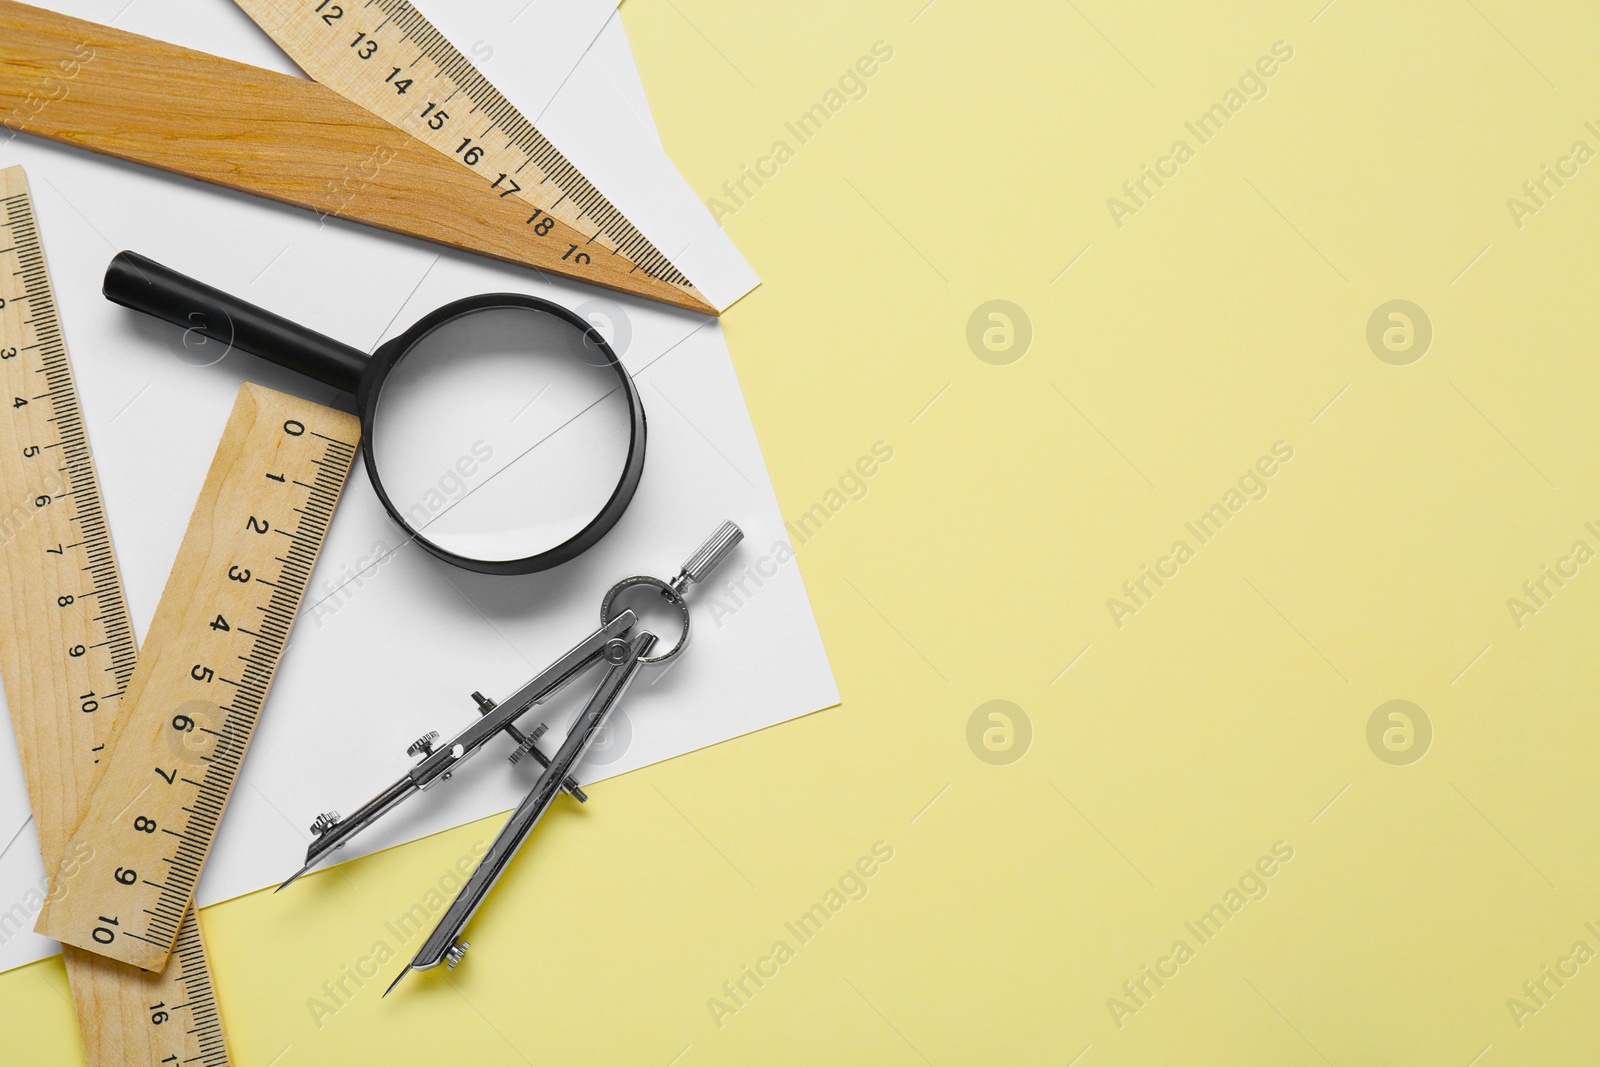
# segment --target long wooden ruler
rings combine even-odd
[[[80,825],[69,842],[36,929],[60,941],[143,968],[161,970],[174,946],[299,609],[360,439],[355,416],[246,383],[228,422],[127,690],[121,727]]]
[[[112,738],[138,653],[27,181],[20,167],[0,171],[0,393],[0,559],[0,668],[47,871],[73,864],[81,854],[66,847],[85,810],[100,758]],[[67,946],[64,959],[90,1067],[173,1064],[227,1065],[228,1057],[200,930],[192,907],[179,924],[175,964],[153,974]]]
[[[347,0],[343,5],[302,0],[242,4],[317,81],[305,81],[8,0],[0,0],[0,125],[314,210],[450,245],[703,313],[717,311],[666,257],[412,8],[399,0]]]

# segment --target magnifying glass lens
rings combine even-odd
[[[601,511],[623,475],[631,436],[628,396],[605,357],[580,329],[557,316],[528,307],[490,307],[451,319],[415,343],[393,366],[377,398],[372,445],[375,467],[391,502],[415,531],[448,552],[485,561],[518,560],[547,551],[576,535]]]

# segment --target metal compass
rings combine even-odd
[[[422,757],[417,765],[346,819],[331,811],[318,816],[310,828],[316,836],[307,851],[305,865],[278,889],[284,888],[409,797],[456,773],[466,760],[496,736],[507,734],[516,742],[512,762],[531,756],[543,766],[541,776],[515,811],[411,963],[389,987],[389,991],[410,971],[458,965],[470,945],[459,937],[555,797],[565,790],[582,802],[587,799],[572,776],[592,741],[643,665],[664,663],[680,654],[689,642],[690,614],[683,595],[690,585],[703,581],[744,537],[740,528],[727,521],[692,555],[672,582],[646,576],[628,577],[611,588],[602,601],[600,627],[505,699],[498,703],[474,692],[481,718],[441,744],[437,731],[426,734],[407,749],[409,755]],[[537,745],[547,726],[542,724],[524,733],[516,721],[597,662],[605,664],[598,686],[574,722],[557,753],[549,758]],[[658,653],[658,636],[639,628],[636,612],[619,606],[619,597],[639,588],[653,590],[677,611],[682,627],[674,644]]]

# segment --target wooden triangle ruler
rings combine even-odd
[[[0,125],[262,196],[708,314],[718,311],[665,256],[405,0],[239,0],[240,5],[314,80],[308,82],[7,0],[0,0]]]
[[[0,431],[0,668],[47,872],[70,869],[69,890],[87,853],[67,845],[87,806],[103,757],[123,720],[122,705],[138,652],[28,187],[20,167],[0,171],[0,389],[4,394]],[[204,946],[193,906],[182,912],[173,963],[160,973],[148,972],[74,948],[65,948],[65,962],[89,1067],[183,1064],[222,1067],[229,1062]]]

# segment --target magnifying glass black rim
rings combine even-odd
[[[541,298],[512,293],[496,293],[468,297],[437,308],[400,335],[379,347],[363,370],[356,398],[363,427],[361,449],[368,476],[382,505],[391,518],[429,553],[455,566],[479,573],[502,575],[529,574],[549,569],[577,557],[600,541],[619,520],[631,502],[643,472],[647,434],[645,412],[634,383],[616,353],[592,324],[563,306]],[[385,489],[375,460],[376,412],[382,386],[392,368],[434,331],[465,315],[496,308],[526,309],[553,315],[575,328],[601,354],[617,377],[629,408],[629,443],[623,471],[607,501],[586,526],[564,542],[530,556],[506,560],[486,560],[457,554],[427,538],[406,520]]]

